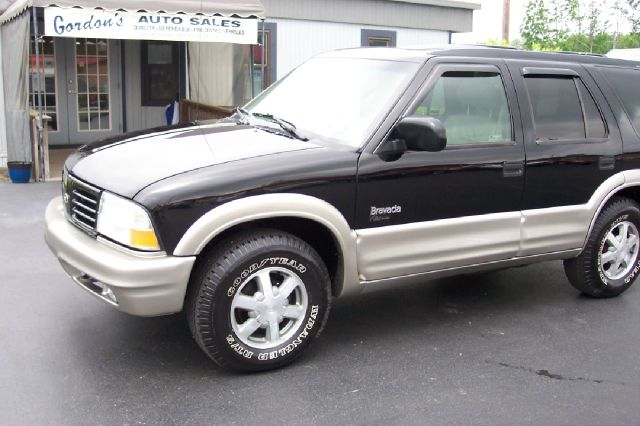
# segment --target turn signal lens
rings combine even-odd
[[[153,247],[158,248],[159,246],[155,233],[152,229],[142,230],[134,229],[130,229],[130,245],[133,247]]]

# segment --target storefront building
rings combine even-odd
[[[366,46],[390,46],[405,47],[450,44],[452,32],[471,32],[473,11],[480,8],[480,2],[452,0],[262,0],[266,14],[267,70],[271,81],[281,78],[296,66],[317,53],[335,49]]]
[[[327,50],[361,46],[406,46],[450,43],[450,33],[471,31],[472,13],[480,5],[469,1],[447,0],[351,0],[283,0],[237,1],[161,0],[154,3],[154,10],[147,10],[149,2],[113,0],[97,1],[57,0],[54,7],[44,0],[0,1],[3,61],[15,61],[16,39],[8,27],[22,18],[22,24],[29,26],[28,55],[24,69],[13,68],[15,73],[26,72],[24,94],[14,87],[15,78],[3,63],[0,103],[0,167],[8,161],[30,161],[30,151],[28,110],[40,110],[47,116],[48,144],[51,150],[73,147],[101,138],[167,124],[167,106],[177,100],[190,100],[182,108],[196,106],[198,118],[207,118],[208,108],[240,106],[264,88],[313,55]],[[123,18],[135,20],[132,25],[105,29],[104,23],[113,23]],[[208,37],[214,29],[227,37]],[[15,99],[24,95],[26,103]],[[126,12],[124,5],[136,12]],[[36,33],[39,44],[36,52]]]
[[[47,145],[53,148],[76,146],[98,139],[167,124],[166,106],[177,100],[189,100],[192,86],[198,91],[198,98],[205,92],[216,105],[238,105],[251,98],[250,46],[258,43],[258,20],[264,17],[264,9],[259,1],[215,1],[183,0],[179,2],[164,0],[150,1],[108,0],[56,0],[55,5],[45,0],[17,0],[8,4],[0,19],[2,39],[2,75],[5,125],[2,130],[6,146],[2,161],[31,162],[37,167],[48,151]],[[218,84],[214,86],[202,75],[219,73]],[[215,58],[215,67],[209,67],[210,58]],[[34,128],[31,118],[35,115],[37,124]],[[206,111],[203,107],[201,118],[206,118]],[[40,125],[40,117],[45,117],[44,124]],[[45,125],[48,132],[41,131]]]

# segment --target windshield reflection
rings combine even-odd
[[[359,147],[390,107],[414,74],[419,64],[406,62],[348,58],[315,58],[306,62],[258,96],[245,107],[250,113],[274,116],[293,124],[295,128],[338,141],[353,147]]]

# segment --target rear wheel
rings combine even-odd
[[[292,362],[318,336],[327,318],[330,305],[330,280],[325,266],[316,251],[302,240],[285,232],[273,230],[257,230],[238,234],[220,245],[200,263],[191,283],[187,303],[187,313],[192,334],[202,349],[217,363],[224,368],[241,371],[258,371],[276,368]]]
[[[640,267],[640,209],[634,201],[627,198],[616,198],[605,208],[597,218],[584,250],[577,258],[568,260],[564,263],[566,275],[573,286],[585,294],[595,297],[609,297],[619,295],[631,286],[637,277]]]

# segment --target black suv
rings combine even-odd
[[[640,63],[577,54],[539,53],[484,47],[449,47],[442,49],[352,49],[323,54],[306,62],[227,119],[160,129],[83,146],[65,164],[62,196],[51,201],[46,213],[46,240],[68,274],[83,288],[126,313],[147,316],[185,311],[195,340],[213,360],[227,369],[253,371],[274,368],[291,362],[317,337],[327,320],[331,299],[373,288],[432,278],[556,259],[563,259],[569,281],[580,291],[594,297],[616,296],[631,286],[640,268]]]

